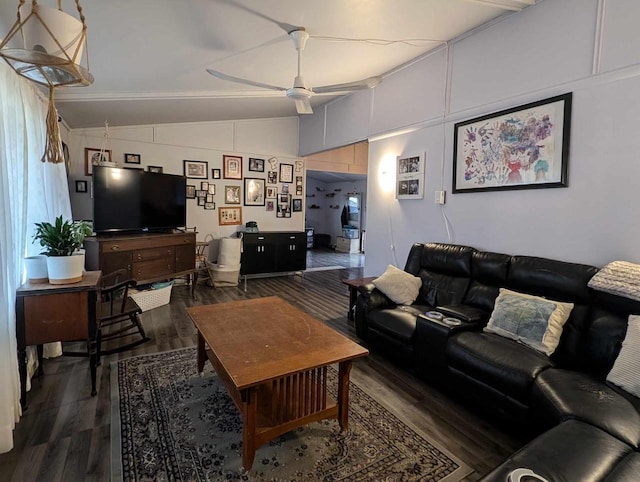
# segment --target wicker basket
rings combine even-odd
[[[129,294],[133,300],[137,303],[143,312],[168,304],[170,300],[172,284],[159,289],[151,289],[142,291],[138,291],[133,289],[129,290]]]

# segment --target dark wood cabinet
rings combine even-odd
[[[163,279],[172,278],[192,274],[195,268],[196,234],[192,232],[186,233],[156,233],[90,237],[85,239],[86,263],[88,270],[101,270],[106,275],[119,269],[127,269],[133,278],[142,284]]]
[[[306,269],[306,245],[307,237],[305,232],[261,232],[259,233],[242,233],[243,249],[241,265],[241,275],[248,275],[302,271]]]

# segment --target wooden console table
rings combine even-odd
[[[93,270],[101,270],[105,276],[120,269],[126,269],[132,278],[141,284],[189,275],[192,279],[191,295],[194,296],[196,262],[196,232],[175,232],[173,233],[154,233],[110,235],[102,235],[85,238],[86,262],[87,268]]]
[[[19,374],[21,386],[21,406],[26,410],[26,346],[38,345],[39,373],[42,374],[42,345],[49,342],[87,340],[90,360],[91,384],[91,395],[96,395],[96,376],[97,348],[96,343],[99,287],[101,278],[101,271],[89,271],[84,273],[83,278],[80,282],[66,285],[52,285],[48,283],[24,283],[16,292],[16,328]]]

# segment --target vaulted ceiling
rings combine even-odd
[[[441,44],[504,14],[512,13],[533,4],[535,0],[194,0],[185,1],[164,0],[81,0],[88,26],[89,67],[96,80],[92,86],[60,89],[57,96],[58,110],[70,127],[98,127],[108,121],[110,125],[130,125],[287,116],[296,115],[295,104],[281,93],[213,78],[204,69],[212,68],[233,76],[290,88],[296,75],[297,55],[287,31],[302,26],[310,35],[303,57],[303,74],[308,85],[314,86],[349,82],[376,75],[384,75]],[[4,36],[15,20],[19,0],[1,0],[0,5],[0,35]],[[312,106],[322,105],[336,96],[313,96]],[[74,1],[62,1],[64,11],[77,16]],[[55,0],[39,0],[39,5],[56,6]]]

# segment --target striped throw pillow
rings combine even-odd
[[[637,397],[640,397],[640,315],[631,315],[629,318],[627,332],[620,352],[612,368],[607,377],[608,381],[618,386]]]

